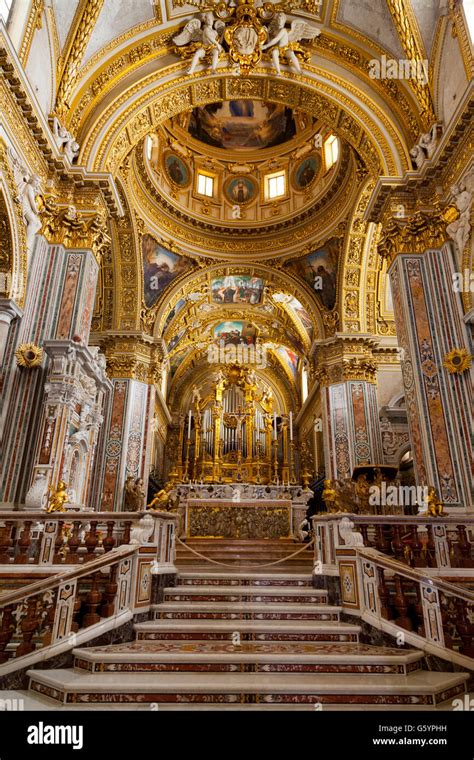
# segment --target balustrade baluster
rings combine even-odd
[[[75,519],[73,522],[71,535],[68,541],[68,546],[69,550],[67,558],[69,564],[75,564],[79,562],[79,558],[78,549],[81,543],[79,534],[81,527],[81,521]]]
[[[457,613],[456,618],[457,629],[462,642],[460,649],[460,652],[467,657],[474,657],[474,645],[473,641],[474,633],[474,624],[470,622],[467,608],[468,604],[466,600],[459,598],[455,598],[455,604]]]
[[[11,537],[14,522],[6,520],[4,526],[0,532],[0,564],[9,564],[11,561],[11,555],[10,550],[13,545],[13,541]]]
[[[413,629],[412,622],[408,616],[408,604],[404,589],[403,578],[398,574],[394,576],[396,591],[394,599],[396,610],[398,614],[396,620],[397,625],[410,631]]]
[[[98,521],[90,521],[90,529],[85,538],[85,544],[87,548],[87,553],[85,559],[87,561],[92,560],[95,555],[95,550],[97,546],[98,542],[97,527]]]
[[[85,598],[86,610],[83,620],[83,627],[88,627],[97,623],[100,621],[100,617],[97,611],[102,599],[102,593],[99,591],[98,586],[101,574],[97,572],[93,574],[91,581],[91,587]]]
[[[124,526],[124,530],[123,534],[122,543],[125,545],[129,544],[131,535],[132,521],[126,521]]]
[[[427,563],[427,567],[436,567],[437,565],[436,550],[434,537],[433,532],[433,526],[434,525],[430,524],[427,526],[428,530],[428,539],[426,547],[427,547],[427,555],[426,559]]]
[[[459,539],[458,544],[461,556],[460,561],[461,567],[465,568],[469,568],[473,567],[473,561],[471,557],[471,546],[470,542],[468,538],[466,529],[464,525],[457,525],[458,535]]]
[[[64,562],[64,551],[62,551],[64,546],[64,536],[63,532],[64,520],[59,520],[58,523],[57,532],[55,542],[54,562],[55,564]]]
[[[8,605],[3,608],[2,620],[0,630],[0,665],[9,660],[9,653],[5,651],[13,635],[15,628],[15,620],[13,615],[14,605]]]
[[[18,551],[17,555],[15,559],[15,564],[28,564],[28,551],[30,547],[31,543],[31,532],[32,520],[25,520],[21,534],[18,540]]]
[[[107,521],[107,533],[103,541],[104,552],[108,552],[114,548],[116,542],[113,535],[115,523],[112,521]]]
[[[391,620],[392,618],[392,613],[390,605],[390,593],[388,588],[385,582],[385,574],[383,568],[378,568],[378,594],[380,602],[381,614],[384,619]]]
[[[423,565],[422,559],[421,557],[422,545],[418,535],[418,531],[416,526],[411,526],[410,530],[411,532],[411,536],[409,542],[410,547],[412,552],[413,562],[413,567],[422,567]]]
[[[414,606],[414,610],[416,614],[417,618],[417,622],[416,631],[420,636],[425,637],[426,635],[424,620],[423,605],[421,596],[421,592],[419,582],[414,583],[416,597],[416,601]]]
[[[28,598],[26,601],[27,608],[25,617],[22,620],[20,624],[20,629],[22,633],[22,641],[17,648],[14,656],[18,658],[35,651],[35,645],[32,640],[35,632],[40,622],[40,617],[38,613],[38,598],[34,596]]]
[[[393,535],[392,546],[395,558],[403,563],[405,559],[404,553],[405,545],[401,539],[401,527],[398,525],[393,525]]]
[[[364,546],[368,546],[367,547],[371,546],[371,543],[369,539],[368,532],[368,527],[366,524],[362,524],[359,526],[363,539]]]
[[[103,597],[104,601],[101,608],[101,616],[106,618],[111,616],[114,614],[115,606],[115,600],[118,588],[118,585],[116,581],[117,568],[116,564],[110,568],[109,579],[105,586]]]
[[[391,552],[391,546],[390,542],[387,538],[387,536],[384,525],[376,524],[376,549],[381,552],[390,556]]]

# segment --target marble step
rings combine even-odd
[[[184,586],[229,586],[284,587],[285,589],[291,587],[312,587],[312,578],[310,573],[288,573],[278,572],[278,574],[260,573],[240,573],[235,571],[231,572],[223,573],[219,570],[213,571],[209,570],[200,572],[181,572],[177,581],[177,587]]]
[[[267,620],[226,620],[218,619],[205,621],[193,620],[159,620],[136,623],[134,627],[138,641],[223,641],[233,643],[237,634],[240,638],[240,642],[251,641],[302,641],[331,643],[336,642],[358,642],[360,626],[350,623],[314,621],[282,620],[273,621]]]
[[[225,642],[149,642],[136,641],[121,644],[73,649],[75,668],[95,673],[110,672],[219,672],[236,673],[240,672],[333,673],[361,673],[377,675],[398,674],[406,675],[420,669],[424,655],[421,651],[399,649],[362,644],[324,644],[297,642],[285,643],[244,642],[238,646]]]
[[[171,602],[201,601],[210,602],[255,602],[276,603],[323,604],[327,603],[327,592],[309,588],[292,587],[288,588],[282,587],[277,588],[273,587],[226,586],[213,586],[197,585],[199,586],[172,587],[164,588],[164,602]]]
[[[62,704],[32,691],[22,690],[4,690],[1,698],[5,700],[12,699],[22,702],[22,710],[27,711],[55,712],[120,711],[149,712],[151,705],[146,703],[104,703]],[[268,712],[309,711],[314,712],[314,705],[308,704],[249,703],[227,704],[186,703],[182,705],[178,703],[163,703],[153,706],[153,710],[157,709],[168,712],[183,711],[211,711]],[[411,712],[431,710],[440,711],[453,711],[452,699],[437,704],[436,708],[428,708],[422,705],[392,705],[336,704],[324,704],[324,712],[338,711],[384,711]]]
[[[153,620],[201,620],[205,619],[250,620],[304,620],[339,621],[341,608],[327,605],[304,605],[291,603],[279,604],[272,603],[234,602],[225,603],[192,601],[194,602],[172,602],[153,605],[152,610]]]
[[[72,669],[32,670],[27,671],[30,691],[47,697],[60,704],[147,703],[164,704],[168,703],[245,704],[317,704],[323,707],[327,704],[408,705],[422,705],[429,708],[465,692],[468,675],[438,672],[416,671],[408,676],[398,675],[369,676],[346,674],[240,674],[217,673],[207,674],[170,673],[111,673],[91,674]]]

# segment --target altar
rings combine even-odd
[[[308,500],[313,495],[310,489],[299,486],[257,486],[253,484],[214,485],[194,484],[181,484],[176,487],[177,510],[181,517],[180,533],[182,537],[193,538],[260,539],[273,539],[295,537],[299,525],[305,516]]]

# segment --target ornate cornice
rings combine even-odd
[[[161,346],[142,335],[137,334],[131,335],[113,335],[109,334],[99,339],[106,356],[108,377],[112,379],[133,379],[151,385],[160,383],[162,370],[162,353]]]

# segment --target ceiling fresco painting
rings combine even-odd
[[[212,292],[212,298],[215,303],[247,303],[253,305],[259,304],[261,301],[264,284],[262,279],[246,275],[229,275],[225,277],[213,280],[211,284]]]
[[[173,281],[177,277],[192,269],[192,264],[190,260],[185,257],[174,253],[159,245],[151,235],[146,234],[142,238],[143,275],[144,279],[144,297],[145,303],[148,308],[152,307],[158,300],[163,292]]]
[[[251,100],[231,100],[224,102],[216,103],[194,109],[189,122],[188,130],[192,137],[214,147],[238,151],[273,147],[289,140],[296,134],[296,125],[291,109],[281,105]]]

